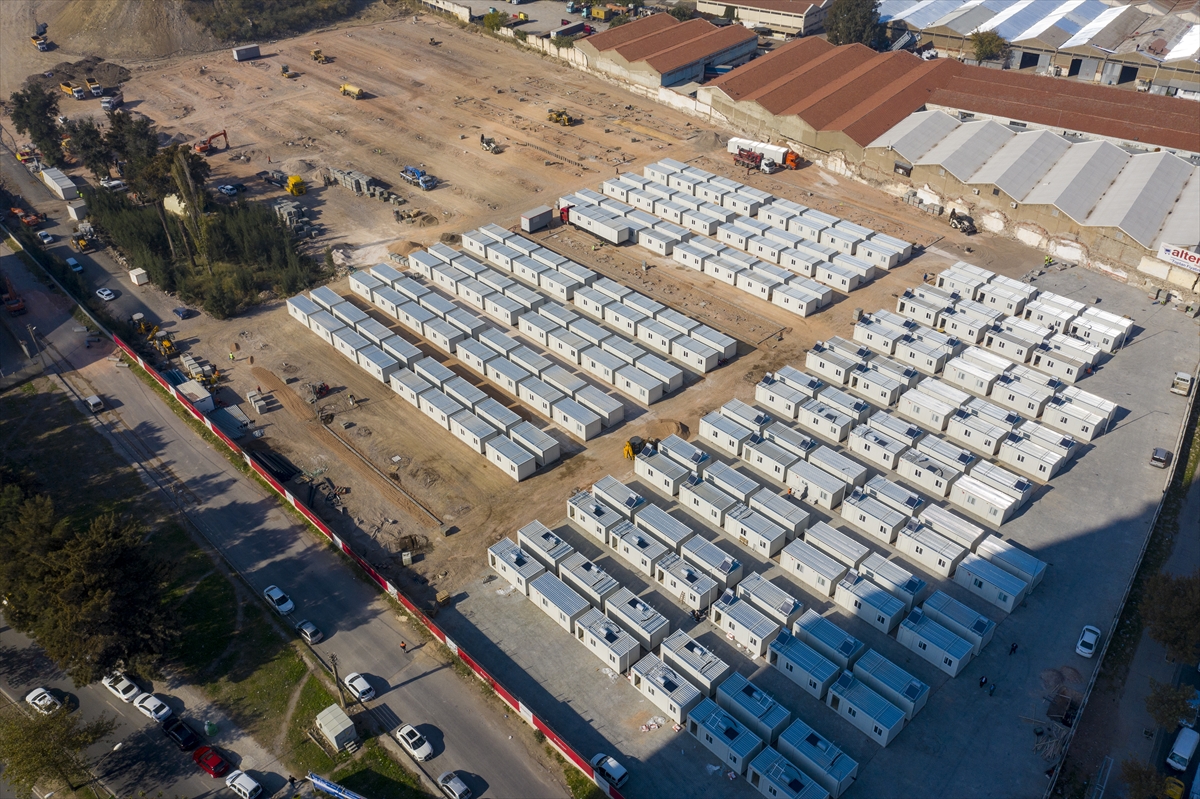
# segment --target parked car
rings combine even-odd
[[[200,742],[200,737],[188,724],[178,717],[170,717],[163,723],[162,728],[164,735],[177,745],[181,751],[189,751],[195,748]]]
[[[323,633],[310,620],[302,620],[296,626],[297,632],[304,641],[310,645],[317,643],[323,639]]]
[[[226,787],[232,790],[241,799],[255,799],[262,794],[262,787],[244,771],[238,770],[229,774],[226,780]]]
[[[604,753],[597,753],[589,762],[595,771],[609,784],[619,789],[628,779],[628,771],[613,758]]]
[[[1179,730],[1166,761],[1167,766],[1177,771],[1183,772],[1187,771],[1190,762],[1200,742],[1200,733],[1190,728],[1185,727]]]
[[[217,778],[224,776],[229,769],[229,764],[218,751],[206,745],[195,750],[193,754],[193,761],[204,771],[212,777]]]
[[[344,683],[356,700],[364,702],[374,698],[375,694],[374,689],[365,678],[360,673],[354,672],[347,675],[343,680]]]
[[[395,738],[401,745],[414,759],[422,762],[431,758],[433,754],[432,748],[427,739],[423,736],[410,724],[404,724],[395,731]]]
[[[142,694],[141,689],[123,673],[118,671],[104,678],[101,683],[115,696],[123,702],[131,703]]]
[[[105,302],[112,301],[116,295],[110,290],[106,288],[101,288],[96,290],[96,295]]]
[[[123,191],[127,188],[123,181],[117,179],[107,178],[102,178],[99,183],[102,187],[111,191]]]
[[[62,703],[44,687],[39,687],[30,692],[25,698],[26,703],[30,705],[34,710],[43,715],[48,715],[56,711],[62,707]]]
[[[150,693],[143,693],[133,703],[136,708],[144,715],[156,722],[160,723],[172,715],[172,710],[160,699]]]
[[[1169,777],[1164,781],[1163,794],[1166,799],[1183,799],[1185,788],[1184,783],[1177,778],[1173,777]]]
[[[81,273],[83,269],[82,265],[73,257],[69,257],[64,260],[70,270],[77,273]]]
[[[1163,448],[1154,448],[1150,458],[1150,465],[1159,468],[1165,468],[1169,465],[1171,458],[1171,453],[1167,450]]]
[[[444,794],[450,799],[469,799],[472,795],[470,790],[456,772],[450,771],[444,773],[438,777],[438,784]]]
[[[286,615],[294,611],[295,607],[291,599],[277,586],[271,585],[264,590],[263,595],[271,606],[281,615]]]
[[[38,231],[37,236],[42,245],[50,245],[56,239],[53,235],[46,231]]]
[[[192,309],[184,307],[176,307],[171,312],[181,320],[185,320],[194,316],[198,313]]]
[[[234,186],[225,184],[227,185],[221,185],[217,187],[218,192],[229,197],[234,197],[237,195],[237,191]]]
[[[1076,650],[1077,654],[1090,659],[1095,653],[1101,632],[1098,628],[1091,625],[1087,625],[1083,627],[1077,643]]]

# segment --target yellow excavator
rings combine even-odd
[[[133,327],[137,334],[148,337],[152,335],[152,326],[146,321],[143,313],[134,313],[130,319],[129,322]],[[153,330],[157,330],[156,326]]]
[[[171,332],[166,331],[156,331],[151,339],[151,343],[158,352],[165,357],[170,358],[178,355],[178,350],[173,340]]]
[[[633,436],[625,442],[623,449],[624,458],[628,460],[634,460],[637,455],[641,453],[646,443],[639,436]]]
[[[568,127],[574,124],[576,120],[565,110],[557,110],[551,109],[548,113],[547,121],[553,123]]]

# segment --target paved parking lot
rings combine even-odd
[[[744,561],[749,572],[760,572],[932,687],[928,705],[885,750],[766,665],[735,649],[708,621],[695,625],[682,606],[615,557],[602,554],[590,538],[561,519],[541,520],[669,618],[673,629],[686,630],[860,762],[859,780],[849,796],[906,796],[929,794],[963,797],[1036,795],[1044,790],[1046,763],[1033,750],[1033,718],[1045,722],[1046,698],[1060,685],[1082,690],[1097,662],[1073,654],[1081,625],[1096,624],[1107,634],[1165,483],[1165,474],[1147,464],[1154,446],[1173,447],[1187,401],[1166,391],[1173,371],[1195,369],[1197,322],[1167,307],[1153,305],[1143,292],[1082,270],[1070,269],[1038,277],[1036,285],[1135,319],[1133,341],[1078,386],[1121,405],[1114,428],[1090,444],[999,533],[1050,564],[1044,582],[1009,616],[952,583],[901,561],[928,582],[999,622],[992,644],[954,680],[874,628],[837,610],[781,574],[777,565],[758,558],[648,489],[641,492]],[[469,651],[477,652],[502,681],[587,753],[604,749],[618,754],[632,771],[627,795],[704,795],[718,789],[728,796],[756,795],[745,781],[730,783],[704,767],[718,761],[685,732],[639,730],[658,710],[620,676],[602,671],[604,665],[516,592],[506,592],[507,582],[482,578],[467,588],[466,596],[439,619]],[[889,549],[837,523],[833,523],[882,553]],[[977,683],[984,674],[997,688],[994,696],[980,690]],[[614,477],[636,486],[631,469]],[[816,521],[831,515],[806,505]],[[1007,654],[1012,642],[1020,644],[1016,655]]]

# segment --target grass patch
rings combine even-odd
[[[428,796],[422,788],[417,776],[391,758],[375,740],[369,740],[360,755],[352,762],[334,772],[331,779],[346,788],[362,795],[374,797],[387,797],[391,799],[424,799]]]
[[[606,795],[596,784],[581,771],[565,759],[557,749],[546,743],[545,750],[563,770],[565,779],[573,799],[605,799]]]
[[[307,732],[314,722],[317,715],[332,704],[336,704],[337,700],[324,686],[316,675],[310,675],[302,689],[287,730],[285,762],[293,773],[328,773],[336,765],[323,750],[309,739]]]
[[[175,661],[194,678],[204,675],[229,648],[236,637],[230,634],[236,627],[238,597],[231,582],[222,573],[213,573],[196,583],[177,608],[183,634],[172,654]],[[177,584],[180,592],[188,586]]]
[[[158,559],[173,562],[172,582],[166,600],[173,603],[181,600],[196,583],[213,571],[214,566],[213,562],[204,551],[199,548],[181,524],[169,520],[151,534],[150,540],[152,551]]]

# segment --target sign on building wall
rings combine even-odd
[[[1159,259],[1168,263],[1188,270],[1193,272],[1200,273],[1200,254],[1182,247],[1162,244],[1157,255]]]

